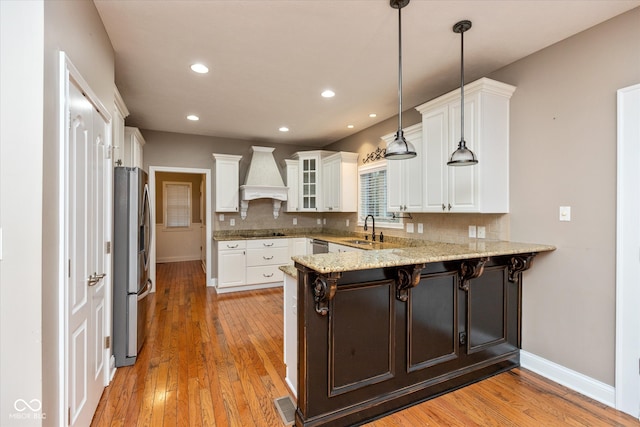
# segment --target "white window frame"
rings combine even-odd
[[[358,167],[358,210],[357,215],[358,217],[357,226],[364,226],[364,216],[361,212],[361,175],[382,170],[387,170],[387,160],[379,160],[368,164],[362,165]],[[397,217],[397,222],[387,222],[376,219],[376,228],[404,229],[403,219]],[[388,173],[387,175],[387,185],[388,183]]]
[[[192,211],[193,207],[192,194],[192,182],[163,181],[163,231],[182,231],[191,230],[192,220]],[[167,203],[168,199],[167,194],[167,187],[170,185],[181,186],[188,187],[188,207],[189,211],[188,218],[188,226],[169,226],[167,223]]]

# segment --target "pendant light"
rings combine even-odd
[[[402,127],[402,50],[401,27],[401,9],[407,5],[410,0],[390,0],[390,6],[395,9],[398,9],[399,54],[398,59],[398,92],[399,102],[398,125],[398,129],[394,141],[389,144],[386,150],[385,159],[398,160],[412,158],[416,156],[416,152],[413,144],[404,138]]]
[[[478,161],[474,153],[466,147],[466,142],[464,139],[464,42],[463,33],[470,29],[472,25],[471,21],[465,20],[456,23],[453,27],[453,32],[461,34],[461,137],[457,149],[453,152],[447,165],[452,166],[466,166],[478,164]]]

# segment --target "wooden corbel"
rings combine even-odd
[[[419,283],[421,272],[425,265],[414,265],[398,268],[396,282],[396,298],[401,301],[406,302],[408,299],[409,293],[409,289],[415,287]]]
[[[313,289],[315,305],[315,309],[317,313],[323,316],[327,315],[329,310],[329,302],[335,295],[337,288],[337,282],[342,274],[338,272],[339,273],[331,273],[327,276],[318,276],[313,284]]]
[[[459,272],[460,282],[459,287],[461,290],[468,291],[469,289],[470,280],[479,277],[483,273],[484,267],[489,258],[484,256],[483,258],[477,259],[465,260],[461,262]]]
[[[511,257],[509,264],[509,281],[513,282],[515,283],[519,281],[520,273],[529,269],[536,254],[522,254]]]

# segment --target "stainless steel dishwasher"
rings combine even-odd
[[[315,254],[327,253],[329,252],[328,247],[328,242],[322,240],[312,239],[312,253]]]

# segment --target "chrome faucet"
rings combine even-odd
[[[373,215],[370,214],[366,216],[363,229],[366,231],[368,230],[368,224],[367,226],[368,220],[368,218],[371,217],[372,221],[372,241],[375,241],[376,239],[375,228],[375,219]]]

